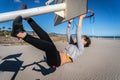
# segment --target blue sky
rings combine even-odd
[[[83,29],[82,27],[83,34],[90,35],[98,35],[111,36],[115,35],[115,36],[119,35],[120,37],[120,14],[119,16],[120,12],[120,7],[119,9],[120,0],[88,0],[88,9],[90,9],[94,11],[95,13],[95,22],[93,23],[90,22],[90,19],[84,19],[83,24]],[[50,14],[46,14],[32,17],[46,32],[50,33],[52,32],[65,34],[66,32],[67,22],[65,22],[57,26],[54,26],[54,14],[52,13],[48,13]],[[0,13],[2,13],[12,11],[19,10],[21,9],[21,5],[24,3],[26,3],[28,6],[28,8],[32,8],[41,6],[45,6],[45,2],[48,0],[1,0],[0,5]],[[10,21],[8,22],[0,23],[0,27],[5,26],[6,26],[6,29],[13,26],[10,25],[12,25],[12,21]],[[71,33],[73,33],[74,34],[76,29],[75,24],[77,24],[78,19],[75,19],[74,22],[75,23],[71,25],[73,26],[71,29]],[[30,30],[30,31],[32,30],[29,25],[28,25],[26,21],[23,21],[24,26],[26,30]]]

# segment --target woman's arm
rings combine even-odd
[[[68,24],[66,32],[67,36],[67,41],[70,43],[68,44],[73,44],[74,42],[70,33],[71,23],[72,23],[72,19],[70,20],[68,20]]]
[[[83,19],[86,15],[85,14],[80,16],[79,17],[78,26],[76,32],[76,36],[78,48],[81,52],[84,50],[84,44],[82,42],[82,35],[81,37],[82,29],[81,31],[82,27],[82,23]]]
[[[80,27],[82,27],[82,21],[84,17],[85,19],[86,15],[87,14],[84,14],[78,17],[79,18],[78,25]]]

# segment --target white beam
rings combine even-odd
[[[66,6],[65,3],[60,3],[62,4],[48,5],[50,6],[39,7],[28,9],[16,11],[8,12],[4,13],[0,13],[0,22],[4,22],[9,21],[14,19],[19,15],[21,15],[23,18],[28,17],[34,16],[42,14],[44,14],[52,12],[60,11],[65,10]]]

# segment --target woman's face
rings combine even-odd
[[[82,43],[85,45],[87,43],[84,36],[83,38],[82,36]]]

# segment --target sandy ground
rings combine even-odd
[[[8,63],[0,68],[0,80],[12,80],[10,79],[14,76],[14,79],[15,80],[120,80],[120,40],[98,39],[92,39],[92,43],[91,47],[85,49],[84,54],[80,56],[79,57],[74,63],[69,63],[65,65],[58,68],[57,69],[56,71],[51,73],[47,75],[42,74],[43,71],[40,71],[41,69],[39,65],[41,65],[45,66],[45,68],[49,69],[49,68],[46,63],[38,63],[38,65],[33,63],[33,62],[37,62],[43,59],[44,52],[41,51],[29,45],[19,46],[4,46],[0,45],[0,62],[2,66],[6,60],[6,62],[10,60],[11,61],[17,61],[14,59],[9,59],[1,60],[4,58],[11,55],[14,55],[14,56],[10,56],[15,58],[15,54],[16,55],[20,55],[17,53],[22,53],[21,56],[18,56],[17,59],[18,59],[17,63],[22,62],[23,60],[23,64],[20,64],[23,66],[28,65],[24,70],[19,70],[22,69],[20,65],[17,73],[14,75],[16,71],[18,70],[12,70],[11,67],[15,65],[10,65],[9,67]],[[55,44],[59,50],[62,50],[67,43],[65,42],[56,42]],[[48,70],[47,70],[43,72],[46,72],[46,74]],[[28,64],[32,64],[30,65]],[[36,69],[33,69],[34,68]],[[11,70],[8,70],[9,69]]]

